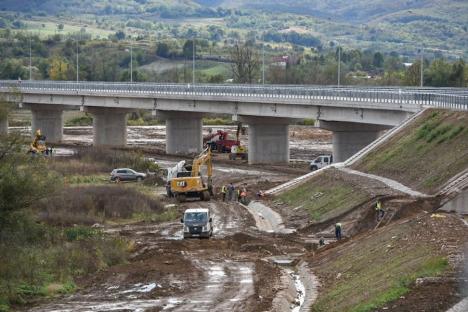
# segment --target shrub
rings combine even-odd
[[[162,213],[164,210],[163,205],[158,201],[144,194],[133,188],[120,185],[104,185],[102,186],[83,186],[71,187],[64,190],[58,195],[38,203],[37,206],[41,220],[56,225],[69,225],[73,224],[90,225],[97,223],[103,223],[107,220],[112,219],[130,219],[137,213]],[[71,236],[75,235],[80,236],[80,234],[75,232],[80,230],[79,228],[72,230]]]
[[[89,126],[93,124],[93,119],[91,115],[86,114],[85,116],[76,117],[66,121],[65,126],[69,127],[70,126]]]

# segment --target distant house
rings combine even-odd
[[[412,66],[414,64],[412,63],[404,63],[402,64],[406,67],[404,68],[408,68]]]
[[[272,62],[271,65],[281,67],[285,67],[288,65],[298,64],[299,62],[299,58],[296,56],[292,56],[284,55],[282,56],[275,56],[272,58]]]
[[[272,58],[272,64],[273,66],[286,67],[286,66],[289,62],[289,56],[285,55],[286,56],[276,56]]]

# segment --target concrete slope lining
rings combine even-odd
[[[385,184],[391,188],[396,190],[414,197],[433,197],[430,195],[425,194],[414,190],[394,180],[380,176],[365,173],[355,170],[348,168],[343,167],[343,168],[338,169],[346,173],[350,174],[357,175],[371,179],[377,180]]]
[[[459,193],[467,187],[468,187],[468,169],[466,169],[460,173],[449,180],[441,189],[438,194],[441,195],[450,195],[453,193]]]
[[[258,201],[252,201],[247,205],[238,203],[243,207],[252,215],[256,223],[256,227],[261,231],[272,233],[291,233],[295,230],[285,228],[281,215],[269,207]]]
[[[447,310],[447,312],[464,312],[468,311],[468,297],[467,297],[451,308],[452,309]]]
[[[344,166],[344,163],[336,163],[331,165],[311,172],[305,175],[296,178],[285,183],[275,187],[266,191],[265,192],[266,195],[274,195],[287,190],[297,185],[302,183],[319,174],[330,168],[340,168]]]

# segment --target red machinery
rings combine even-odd
[[[236,135],[236,139],[230,139],[228,132],[222,130],[218,130],[214,133],[210,133],[209,135],[204,137],[203,142],[205,146],[210,146],[212,151],[216,151],[224,153],[231,153],[232,146],[240,146],[240,142],[239,137],[242,130],[243,133],[244,129],[242,127],[241,123],[239,123],[237,129]]]

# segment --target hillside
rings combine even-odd
[[[258,0],[248,1],[237,1],[236,6],[242,8],[250,8],[282,13],[286,12],[332,19],[355,24],[360,23],[367,23],[379,19],[387,19],[394,15],[420,17],[425,14],[428,19],[433,15],[445,16],[448,20],[451,16],[446,14],[448,11],[461,13],[464,12],[465,19],[468,12],[468,2],[461,0],[444,0],[440,1],[434,0],[397,0],[393,1],[385,0],[378,0],[374,1],[366,0],[357,0],[353,1],[341,0],[329,0],[325,1],[313,0],[300,0],[286,1],[272,0],[262,1]],[[232,3],[232,1],[225,1],[224,3]],[[401,22],[405,21],[401,18]]]
[[[213,33],[212,25],[220,27],[226,34],[235,30],[241,36],[246,36],[247,32],[263,30],[277,37],[280,32],[294,31],[321,41],[323,47],[327,47],[331,41],[338,41],[342,45],[359,48],[386,49],[414,55],[419,47],[415,47],[415,42],[419,42],[427,51],[458,57],[466,53],[468,45],[468,31],[466,23],[468,16],[468,2],[461,0],[424,0],[398,1],[383,0],[373,1],[367,0],[349,1],[343,0],[333,1],[303,0],[285,1],[271,0],[264,1],[183,0],[170,1],[164,0],[121,0],[111,1],[83,0],[44,0],[2,0],[0,4],[0,12],[18,12],[26,14],[19,19],[24,22],[37,18],[47,23],[49,16],[60,17],[65,25],[72,21],[71,16],[80,21],[91,20],[101,20],[99,27],[108,30],[115,30],[132,26],[147,30],[152,29],[163,35],[168,34],[159,23],[171,18],[170,24],[195,29],[202,33],[206,31]],[[0,13],[0,28],[10,25],[1,21],[2,13]],[[221,18],[214,25],[208,18]],[[317,43],[307,46],[321,46]],[[215,40],[222,40],[218,35]]]
[[[461,217],[454,214],[438,213],[445,195],[431,197],[423,194],[412,194],[394,183],[382,181],[379,176],[387,177],[417,190],[434,194],[451,178],[468,169],[468,150],[467,113],[446,110],[428,109],[386,142],[375,149],[353,166],[354,171],[347,168],[329,168],[313,175],[299,184],[269,198],[264,201],[282,216],[286,227],[296,228],[313,243],[324,237],[326,243],[308,256],[307,263],[321,283],[317,300],[311,307],[311,311],[445,311],[462,299],[466,283],[462,279],[464,263],[460,260],[465,259],[468,228]],[[335,241],[335,225],[341,222],[345,239],[341,241]],[[378,199],[382,204],[384,214],[381,220],[377,217],[375,207]]]
[[[434,193],[452,177],[463,170],[468,168],[468,114],[461,112],[453,112],[441,110],[428,110],[403,132],[399,133],[388,142],[371,153],[353,167],[358,170],[387,177],[398,181],[415,189],[429,193]]]

